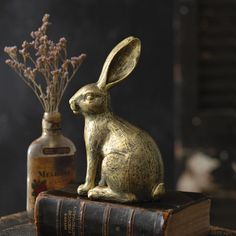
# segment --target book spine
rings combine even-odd
[[[100,235],[104,236],[123,235],[132,236],[147,235],[151,235],[155,236],[164,235],[164,227],[166,219],[163,212],[125,206],[118,207],[114,204],[94,202],[80,199],[66,198],[50,197],[41,195],[37,199],[35,207],[35,219],[37,230],[39,236],[55,235],[60,236],[73,236]]]

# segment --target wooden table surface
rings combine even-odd
[[[29,219],[26,212],[22,212],[18,213],[6,216],[0,218],[0,236],[35,236],[37,235],[36,230],[36,228],[32,220]],[[231,230],[223,228],[212,226],[211,227],[209,236],[236,236],[236,231]]]

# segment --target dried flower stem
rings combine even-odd
[[[33,31],[30,36],[34,39],[30,42],[24,41],[20,50],[18,50],[16,46],[10,47],[5,47],[4,51],[9,55],[10,59],[6,60],[6,64],[8,64],[23,80],[35,93],[45,112],[51,112],[58,111],[58,108],[64,93],[69,83],[74,77],[79,68],[86,56],[84,53],[77,57],[67,58],[67,42],[65,38],[60,38],[59,42],[55,43],[53,41],[49,40],[46,34],[50,24],[49,19],[49,15],[45,14],[42,20],[42,24],[37,31]],[[44,84],[37,82],[40,78],[44,80]]]

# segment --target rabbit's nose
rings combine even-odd
[[[76,101],[77,100],[72,99],[71,98],[69,102],[71,110],[74,111],[78,111],[79,109],[79,107]]]
[[[69,101],[69,103],[71,106],[74,102],[74,99],[72,97]]]

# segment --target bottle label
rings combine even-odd
[[[37,157],[30,157],[28,160],[28,168],[27,191],[27,211],[31,211],[33,210],[36,198],[40,192],[50,190],[63,188],[64,187],[71,182],[75,180],[75,154],[70,156],[59,156]]]
[[[43,154],[47,155],[58,154],[66,154],[70,153],[70,148],[68,147],[58,147],[56,148],[43,148]]]

